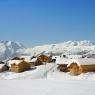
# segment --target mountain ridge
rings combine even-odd
[[[51,53],[55,55],[62,54],[62,53],[67,54],[74,54],[72,55],[76,54],[74,55],[79,54],[84,54],[91,53],[89,54],[95,53],[95,43],[90,42],[92,41],[85,40],[83,41],[65,41],[62,43],[43,45],[39,46],[35,46],[32,48],[27,48],[22,44],[18,42],[8,41],[0,41],[0,60],[6,60],[10,58],[12,58],[16,56],[22,55],[29,56],[35,56],[43,52],[46,53]]]

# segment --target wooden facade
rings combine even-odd
[[[11,64],[10,71],[18,73],[28,70],[31,68],[31,64],[27,62],[23,61],[18,64],[15,63]]]
[[[74,75],[78,75],[82,73],[91,72],[95,72],[95,64],[85,65],[78,65],[78,64],[74,62],[69,65],[71,66],[68,66],[68,71],[69,69],[70,74]]]
[[[67,65],[69,64],[58,64],[58,65],[57,69],[62,72],[68,72],[68,70]]]
[[[38,60],[42,62],[48,62],[48,63],[52,62],[52,60],[51,56],[41,55],[37,57]]]

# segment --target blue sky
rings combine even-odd
[[[8,40],[17,41],[23,43],[27,46],[32,46],[36,45],[45,44],[56,43],[71,40],[90,40],[94,42],[95,42],[95,0],[0,0],[0,40]]]

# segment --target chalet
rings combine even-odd
[[[58,65],[57,69],[62,72],[68,72],[68,70],[67,65],[69,64],[58,64]]]
[[[74,75],[78,75],[82,73],[91,72],[95,72],[95,59],[91,58],[82,58],[78,59],[71,60],[73,61],[68,63],[70,64],[67,65],[67,66],[70,73],[70,74]]]
[[[31,68],[31,64],[30,63],[23,60],[11,60],[9,61],[10,71],[18,73],[28,70]]]
[[[57,58],[56,63],[58,65],[57,69],[62,72],[68,72],[68,70],[67,66],[69,62],[69,60],[70,60],[72,59],[63,58],[59,58],[61,57]]]
[[[39,61],[44,62],[48,62],[48,63],[52,62],[52,60],[51,56],[45,55],[41,54],[43,55],[39,55],[37,58]]]

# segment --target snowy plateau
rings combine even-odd
[[[47,63],[46,66],[44,65],[37,66],[36,69],[31,69],[31,70],[20,73],[8,72],[4,72],[0,73],[0,95],[95,95],[95,72],[83,73],[77,76],[71,76],[68,71],[68,73],[60,72],[57,69],[57,65],[54,63]],[[27,56],[34,56],[44,52],[47,53],[51,53],[55,56],[59,56],[62,54],[69,55],[84,55],[95,54],[95,44],[89,41],[85,41],[87,40],[83,41],[69,41],[57,44],[46,45],[31,47],[33,48],[27,48],[23,45],[21,43],[9,41],[1,41],[0,44],[0,60],[2,61],[6,61],[16,56],[22,55]],[[68,56],[70,57],[72,56]]]

